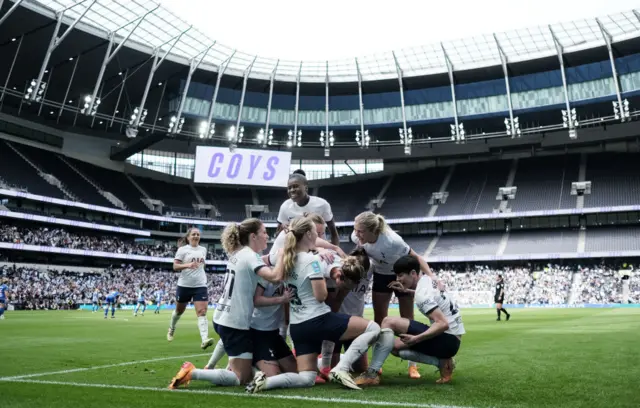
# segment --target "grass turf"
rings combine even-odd
[[[377,404],[389,406],[438,407],[637,407],[640,403],[637,380],[640,376],[640,348],[638,344],[640,329],[640,309],[514,309],[512,321],[495,322],[495,311],[488,309],[467,309],[462,312],[467,331],[457,361],[453,384],[441,386],[433,384],[438,377],[432,366],[421,366],[422,380],[408,380],[406,363],[391,356],[385,365],[382,385],[360,391],[350,391],[333,384],[320,385],[311,389],[269,391],[263,397],[247,396],[242,388],[217,388],[205,382],[192,382],[188,392],[162,392],[183,361],[188,360],[202,368],[209,356],[202,352],[194,314],[190,309],[179,322],[174,342],[168,343],[165,337],[170,313],[164,310],[160,316],[149,312],[143,317],[133,317],[131,311],[118,311],[114,320],[102,318],[103,314],[80,311],[19,312],[7,313],[7,319],[0,322],[0,397],[4,407],[18,408],[35,407],[173,407],[179,404],[190,407],[311,407],[315,405],[354,407]],[[99,368],[46,375],[33,375],[89,367]],[[9,381],[7,377],[32,375]]]

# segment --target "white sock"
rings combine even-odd
[[[265,389],[286,388],[304,388],[311,387],[315,384],[315,380],[317,373],[314,371],[306,371],[299,373],[287,373],[281,374],[267,378]]]
[[[240,385],[240,381],[234,372],[226,370],[218,369],[210,370],[194,369],[191,374],[193,380],[203,380],[208,381],[215,385],[224,386],[235,386]]]
[[[417,363],[413,361],[408,361],[408,367],[417,367]]]
[[[406,349],[399,351],[399,356],[403,359],[414,361],[434,366],[439,367],[439,359],[435,357],[426,355],[413,350]]]
[[[223,340],[219,340],[216,345],[210,358],[208,364],[207,362],[207,367],[211,369],[214,368],[221,359],[225,354],[224,345],[222,341]]]
[[[369,369],[376,372],[380,370],[385,361],[393,349],[395,340],[394,332],[390,328],[386,328],[381,330],[380,334],[377,341],[373,348],[373,353],[371,361],[369,365]]]
[[[333,352],[335,345],[333,342],[327,341],[326,340],[322,342],[321,355],[321,368],[330,367],[331,367]]]
[[[333,370],[338,371],[349,371],[354,363],[366,352],[371,344],[376,341],[381,331],[380,327],[377,323],[370,321],[364,333],[359,336],[355,339],[345,353],[343,357]]]
[[[182,315],[178,315],[175,310],[172,313],[170,321],[170,329],[175,330],[177,322],[180,320],[181,316]]]
[[[202,340],[203,344],[209,337],[208,332],[208,324],[207,317],[205,316],[198,316],[197,322],[200,333]]]

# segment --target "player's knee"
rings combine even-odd
[[[381,328],[383,329],[387,328],[388,329],[394,329],[396,325],[398,318],[394,317],[386,316],[382,321]]]

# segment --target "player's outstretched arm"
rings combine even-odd
[[[435,274],[433,273],[425,259],[421,256],[419,256],[412,248],[409,253],[409,255],[416,258],[420,264],[420,267],[421,271],[430,277],[435,280]]]
[[[436,307],[431,312],[427,314],[428,318],[432,321],[432,323],[429,329],[417,335],[413,336],[405,334],[400,336],[403,342],[409,345],[416,344],[439,335],[449,329],[449,325],[447,319],[440,309]]]

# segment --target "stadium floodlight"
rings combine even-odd
[[[324,146],[324,155],[325,157],[329,157],[330,151],[330,147],[334,146],[335,137],[334,139],[334,132],[331,130],[327,132],[323,131],[320,132],[320,143],[323,148]]]
[[[24,97],[25,100],[38,102],[42,101],[45,91],[47,83],[41,81],[37,90],[36,88],[37,80],[33,78],[30,82]]]
[[[184,125],[185,121],[185,120],[184,116],[179,118],[175,116],[170,117],[170,122],[168,126],[168,133],[180,134]]]
[[[569,112],[566,110],[561,110],[563,121],[563,127],[568,128],[569,132],[569,137],[572,139],[577,139],[577,128],[579,125],[577,118],[577,113],[575,108],[572,108]]]
[[[457,126],[453,124],[450,125],[451,135],[451,141],[455,141],[458,145],[465,142],[465,137],[466,133],[464,127],[464,123],[460,122]]]
[[[617,101],[612,101],[615,118],[616,120],[620,120],[623,122],[627,121],[630,117],[630,114],[629,103],[628,99],[624,99],[622,102],[622,107],[621,107],[619,102]]]
[[[97,112],[99,106],[101,102],[101,99],[97,97],[94,103],[91,103],[92,99],[92,95],[86,95],[84,98],[84,103],[83,107],[80,112],[85,115],[90,116],[95,116]]]
[[[411,146],[413,142],[413,133],[411,127],[407,128],[399,128],[399,133],[400,143],[405,145],[404,146],[404,151],[405,155],[411,155]]]
[[[136,107],[133,112],[133,113],[130,118],[129,124],[132,125],[137,121],[135,120],[139,117],[137,116],[140,115],[139,121],[139,125],[143,124],[144,120],[145,120],[148,113],[147,109],[143,109],[141,114],[139,107]]]
[[[273,133],[273,129],[265,130],[267,129],[261,128],[257,136],[257,138],[258,142],[262,144],[264,146],[273,144],[273,140],[274,136]]]
[[[370,137],[369,132],[370,131],[366,130],[362,134],[360,130],[356,130],[356,143],[362,148],[368,148],[370,144]]]
[[[297,132],[292,130],[288,130],[288,137],[287,142],[286,144],[288,148],[292,148],[293,146],[302,147],[302,143],[301,139],[302,135],[302,131],[301,130],[297,130]]]
[[[207,138],[212,139],[215,134],[215,123],[212,122],[210,126],[209,125],[207,121],[202,121],[200,124],[198,131],[199,137],[202,139]]]
[[[520,137],[521,135],[521,131],[519,123],[519,119],[520,118],[517,117],[513,118],[513,120],[509,118],[505,118],[504,123],[505,123],[506,131],[507,135],[512,137],[513,138]]]
[[[244,126],[239,126],[237,129],[236,126],[231,126],[227,132],[227,138],[229,142],[229,149],[233,152],[237,146],[238,143],[241,143],[244,135]]]

